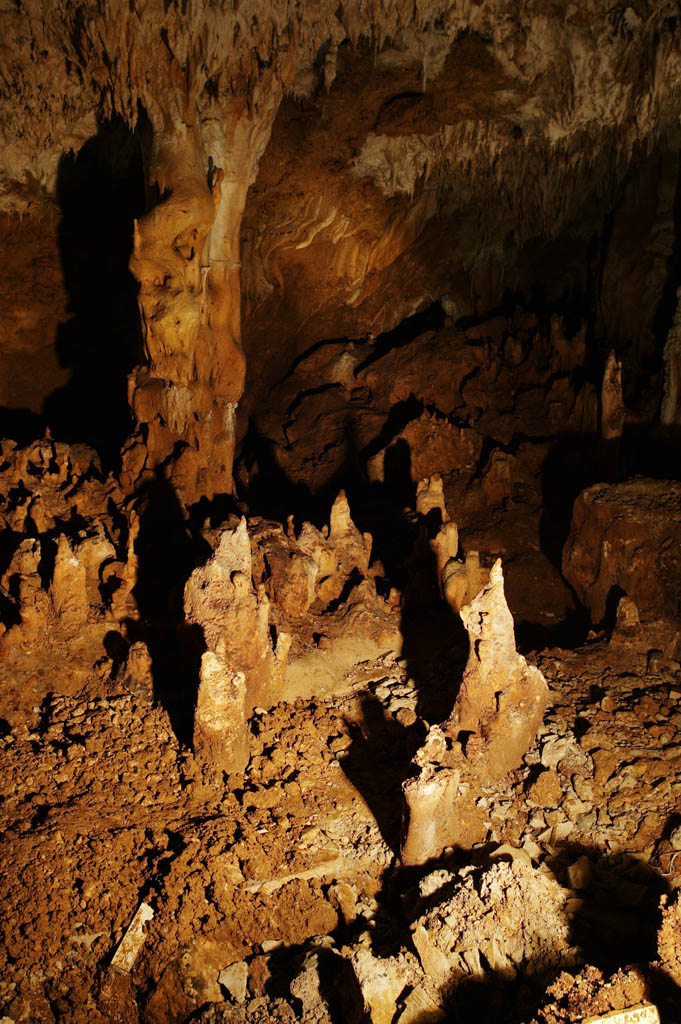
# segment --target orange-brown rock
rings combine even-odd
[[[222,532],[215,552],[205,565],[195,570],[185,586],[184,607],[187,621],[201,626],[208,651],[216,657],[209,664],[204,685],[202,672],[203,702],[218,701],[220,697],[208,698],[208,692],[213,680],[221,692],[223,687],[222,675],[216,672],[216,659],[225,666],[224,673],[243,673],[245,681],[245,704],[248,711],[257,705],[270,707],[280,699],[289,641],[285,634],[280,634],[274,648],[270,634],[270,603],[263,586],[255,587],[252,578],[251,549],[246,519],[242,518],[238,525]]]
[[[120,488],[114,478],[103,476],[94,450],[55,442],[48,437],[29,445],[0,441],[0,456],[4,469],[0,482],[0,522],[6,531],[10,556],[0,576],[0,594],[6,610],[0,630],[0,695],[4,710],[13,714],[30,702],[40,702],[48,691],[76,693],[90,681],[100,686],[112,668],[104,640],[109,633],[119,634],[138,613],[132,592],[137,580],[137,559],[133,549],[138,527],[137,515],[131,510],[126,513]]]
[[[404,864],[421,864],[439,855],[445,847],[456,846],[467,848],[484,837],[486,829],[484,814],[479,799],[483,785],[501,777],[521,762],[541,723],[548,699],[548,687],[540,671],[528,664],[515,648],[513,620],[504,596],[501,562],[497,561],[491,569],[489,582],[471,603],[462,609],[461,616],[469,635],[470,651],[460,690],[450,717],[444,724],[430,728],[425,744],[413,759],[417,774],[404,783],[405,819],[401,855]]]
[[[617,602],[623,593],[634,601],[642,619],[658,616],[677,617],[681,606],[681,564],[678,553],[681,547],[681,485],[677,482],[638,477],[618,484],[596,484],[581,493],[574,503],[571,529],[563,553],[563,573],[589,611],[593,622],[598,624],[605,617],[609,601]]]

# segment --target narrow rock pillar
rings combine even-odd
[[[163,463],[182,501],[188,505],[204,496],[233,492],[234,415],[244,387],[245,359],[241,345],[239,233],[247,192],[268,139],[279,99],[279,90],[263,87],[261,101],[252,97],[250,104],[233,102],[228,110],[217,108],[214,118],[191,121],[189,114],[168,114],[161,124],[155,124],[153,142],[145,167],[149,192],[159,200],[136,225],[130,268],[140,284],[139,301],[144,341],[144,363],[130,376],[128,396],[147,450],[143,472],[152,472]],[[129,463],[140,466],[139,452]]]

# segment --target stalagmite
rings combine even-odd
[[[515,648],[513,620],[505,600],[501,563],[498,559],[492,568],[489,581],[472,602],[461,610],[461,616],[469,635],[470,649],[468,661],[452,715],[442,726],[432,726],[423,746],[414,759],[415,776],[404,783],[405,819],[401,856],[403,864],[421,864],[438,855],[448,846],[469,847],[484,836],[484,819],[477,802],[481,787],[502,776],[518,765],[531,743],[541,722],[548,698],[548,688],[540,671],[528,664]]]
[[[603,470],[607,477],[612,477],[616,472],[620,446],[623,431],[625,414],[621,381],[622,365],[616,358],[615,352],[611,350],[606,361],[601,390],[601,434]]]
[[[480,571],[479,552],[472,550],[467,552],[464,562],[458,560],[459,548],[459,538],[457,525],[450,517],[445,504],[442,479],[438,474],[420,481],[417,488],[416,512],[425,518],[434,508],[440,512],[440,528],[430,542],[430,546],[435,556],[437,575],[442,595],[449,606],[455,614],[459,614],[464,605],[475,597],[483,584],[485,575]]]
[[[447,736],[460,741],[466,759],[482,777],[485,773],[491,778],[501,776],[517,765],[532,742],[543,717],[548,699],[548,688],[540,671],[531,665],[516,651],[513,620],[505,598],[501,563],[498,559],[491,570],[489,583],[460,614],[469,636],[470,650],[468,661],[452,715],[444,727]]]
[[[222,657],[209,651],[202,655],[200,678],[194,723],[193,744],[196,755],[207,763],[228,774],[243,771],[248,763],[248,737],[246,711],[246,679],[243,672],[231,670]]]
[[[270,603],[263,586],[255,588],[252,579],[251,548],[246,520],[242,519],[235,528],[223,530],[215,553],[204,566],[194,571],[185,588],[184,605],[187,621],[201,625],[207,648],[226,666],[221,675],[215,660],[207,662],[203,700],[209,705],[207,693],[213,680],[221,690],[225,673],[229,669],[233,675],[242,672],[245,680],[245,704],[248,712],[255,706],[270,707],[280,699],[282,689],[289,643],[288,635],[280,632],[274,648],[270,634]],[[222,699],[218,693],[214,699],[219,703]]]
[[[677,303],[673,321],[668,333],[663,352],[664,364],[664,389],[660,415],[661,422],[668,426],[681,425],[681,289],[678,288],[676,298]]]
[[[55,614],[72,629],[81,626],[88,620],[87,572],[85,566],[74,553],[66,536],[62,534],[59,538],[50,588],[50,594]]]
[[[449,520],[445,502],[443,481],[439,473],[418,481],[416,496],[416,510],[419,515],[427,516],[432,509],[440,511],[442,525]]]

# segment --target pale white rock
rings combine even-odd
[[[136,961],[146,937],[145,925],[153,919],[154,911],[149,904],[142,902],[136,912],[111,961],[111,968],[119,973],[129,974]]]
[[[204,761],[228,773],[241,772],[245,769],[249,759],[246,711],[246,685],[244,673],[231,670],[224,660],[209,650],[202,655],[199,688],[195,715],[193,740],[195,754]]]
[[[404,989],[406,984],[402,967],[398,962],[392,959],[382,959],[375,957],[366,947],[355,951],[352,956],[352,965],[362,993],[366,1010],[369,1014],[372,1024],[392,1024],[396,1012],[397,1000]]]
[[[244,960],[230,965],[219,972],[218,983],[229,992],[236,1003],[243,1003],[246,999],[248,975],[248,965]]]

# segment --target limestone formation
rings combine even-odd
[[[249,755],[246,710],[246,678],[242,671],[234,672],[222,657],[208,650],[202,656],[200,678],[194,722],[193,744],[196,755],[208,764],[228,774],[243,771],[246,767]]]
[[[590,613],[593,623],[600,623],[609,611],[613,612],[622,593],[634,601],[642,619],[657,616],[677,617],[681,606],[681,575],[678,562],[681,488],[677,482],[638,477],[618,484],[596,484],[582,492],[575,501],[570,532],[563,553],[563,572]]]
[[[681,559],[679,555],[681,32],[678,4],[470,0],[0,0],[0,436],[0,542],[0,1021],[42,1024],[332,1024],[429,1024],[478,1018],[568,1024],[660,1000],[660,1019],[679,1017],[671,982],[681,979],[680,905],[663,899],[657,964],[647,962],[661,888],[681,885]],[[586,634],[581,604],[598,628]]]
[[[195,570],[185,586],[184,607],[187,621],[201,626],[208,651],[224,664],[226,673],[242,673],[245,681],[245,706],[249,712],[254,706],[272,707],[281,697],[289,640],[286,634],[280,634],[274,647],[270,633],[270,602],[262,585],[254,586],[252,576],[251,548],[246,519],[242,518],[238,525],[222,532],[216,551],[205,565]],[[207,665],[203,699],[209,703],[208,690],[213,679],[221,692],[225,688],[215,660],[211,660]],[[222,699],[219,692],[214,699],[219,705]]]
[[[58,540],[53,575],[50,587],[50,595],[55,614],[67,628],[78,629],[84,625],[88,616],[88,601],[86,585],[86,567],[74,554],[66,536],[62,534]]]
[[[416,512],[425,518],[432,510],[439,510],[441,518],[441,524],[445,524],[449,518],[446,508],[442,478],[440,474],[435,474],[431,477],[427,477],[419,481],[416,491]],[[458,551],[454,550],[451,557],[455,556]]]
[[[604,441],[609,442],[621,439],[624,422],[624,410],[622,392],[622,364],[617,359],[615,353],[612,349],[608,356],[604,370],[601,395],[601,435]]]
[[[405,819],[401,855],[404,864],[421,864],[437,856],[448,846],[469,847],[485,833],[479,802],[480,788],[491,780],[499,778],[518,765],[534,738],[541,723],[548,699],[548,687],[540,671],[528,664],[515,648],[513,620],[505,599],[501,563],[498,559],[492,568],[489,581],[471,603],[462,609],[461,617],[469,635],[469,657],[452,714],[442,726],[432,726],[414,761],[415,775],[404,783]]]
[[[108,633],[119,635],[138,613],[132,592],[137,582],[137,561],[133,546],[138,526],[135,514],[115,510],[124,505],[117,481],[102,474],[95,453],[84,446],[72,446],[46,439],[24,445],[0,441],[4,470],[0,487],[0,520],[10,542],[11,556],[0,577],[0,597],[13,612],[0,631],[0,678],[3,707],[20,707],[28,695],[28,680],[40,681],[29,699],[40,701],[49,690],[76,692],[90,679],[113,669],[104,641]],[[68,663],[70,672],[62,675],[59,668]]]
[[[459,560],[459,540],[457,524],[450,518],[445,504],[442,479],[439,475],[422,480],[417,487],[416,512],[425,518],[433,508],[440,512],[440,528],[430,543],[435,559],[438,578],[442,595],[449,606],[455,614],[459,614],[462,608],[477,595],[487,574],[480,569],[479,553],[474,550],[467,551],[464,562]]]
[[[677,303],[672,324],[670,328],[665,342],[663,355],[664,361],[664,390],[660,413],[661,422],[668,426],[674,426],[681,423],[681,304],[679,300],[679,289],[676,296]]]
[[[526,662],[516,651],[513,620],[505,599],[501,563],[498,559],[491,570],[489,582],[471,603],[462,610],[461,617],[469,636],[470,654],[453,712],[445,727],[446,735],[460,742],[466,758],[481,775],[502,775],[518,764],[531,743],[542,720],[548,699],[548,688],[540,671]]]
[[[625,413],[622,389],[622,364],[617,359],[615,353],[611,349],[605,366],[601,390],[601,435],[603,470],[606,477],[610,479],[616,474],[619,451],[624,425]]]

